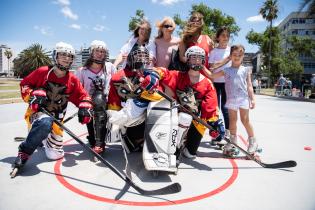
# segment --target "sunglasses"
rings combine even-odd
[[[174,26],[170,25],[163,25],[163,28],[168,28],[166,29],[171,28]]]

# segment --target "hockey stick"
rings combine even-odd
[[[70,136],[82,146],[89,152],[93,155],[110,169],[123,180],[141,194],[146,195],[160,195],[171,194],[176,193],[181,191],[181,185],[178,183],[174,183],[165,187],[159,189],[153,190],[145,190],[141,188],[132,181],[129,177],[124,175],[115,168],[111,163],[107,161],[101,156],[97,153],[95,152],[88,146],[78,137],[71,131],[47,111],[43,109],[42,108],[42,112],[51,117],[56,124],[62,129],[66,131]]]
[[[63,123],[65,123],[74,118],[78,113],[79,112],[75,112],[75,113],[64,120]]]
[[[238,145],[232,142],[227,138],[224,138],[225,141],[235,146],[236,147],[242,152],[250,159],[254,161],[260,165],[265,168],[275,168],[273,169],[280,168],[287,168],[294,167],[297,165],[296,161],[291,160],[287,161],[269,164],[263,162],[256,157],[248,153],[248,152]],[[156,90],[157,94],[158,93],[173,104],[173,105],[177,106],[183,111],[187,113],[192,116],[194,120],[203,125],[207,128],[209,129],[213,129],[210,125],[203,120],[197,116],[191,111],[175,101],[175,100],[163,92],[159,90]]]

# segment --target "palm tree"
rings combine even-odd
[[[26,76],[34,70],[40,67],[41,66],[51,65],[51,61],[49,57],[48,58],[48,53],[43,50],[41,45],[37,43],[32,45],[26,49],[23,50],[14,61],[15,71],[20,77],[24,77]]]
[[[276,0],[266,0],[263,5],[260,9],[259,12],[265,20],[266,20],[270,23],[269,34],[269,47],[268,64],[268,68],[269,74],[271,71],[271,49],[272,39],[271,41],[272,35],[272,26],[273,20],[277,18],[278,17],[277,12],[278,14],[278,1]]]
[[[12,51],[8,49],[6,49],[4,53],[5,57],[6,56],[8,60],[8,74],[10,71],[10,59],[12,56]]]
[[[303,8],[307,7],[306,12],[309,18],[310,16],[315,14],[315,0],[302,0],[299,11],[302,11],[303,9]]]

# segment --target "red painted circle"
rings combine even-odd
[[[127,205],[136,206],[163,206],[174,205],[192,202],[204,199],[210,197],[223,191],[229,187],[236,179],[238,175],[238,167],[236,163],[233,159],[228,159],[232,166],[233,170],[233,171],[231,175],[227,181],[224,184],[217,188],[204,194],[199,195],[182,199],[158,202],[145,202],[137,201],[119,200],[98,196],[84,191],[72,185],[65,179],[60,170],[62,162],[63,159],[59,159],[56,163],[54,167],[54,171],[56,175],[57,180],[64,186],[71,191],[82,196],[95,200],[108,203]],[[73,140],[69,140],[64,143],[66,144]]]
[[[305,150],[311,151],[312,149],[313,148],[309,146],[305,146],[304,149]]]

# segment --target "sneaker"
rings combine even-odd
[[[186,147],[183,149],[183,154],[186,158],[191,159],[195,159],[196,157],[196,155],[194,155],[190,154],[190,153]]]
[[[248,141],[249,143],[247,151],[249,153],[252,155],[257,151],[258,147],[258,145],[255,137],[249,137]]]

